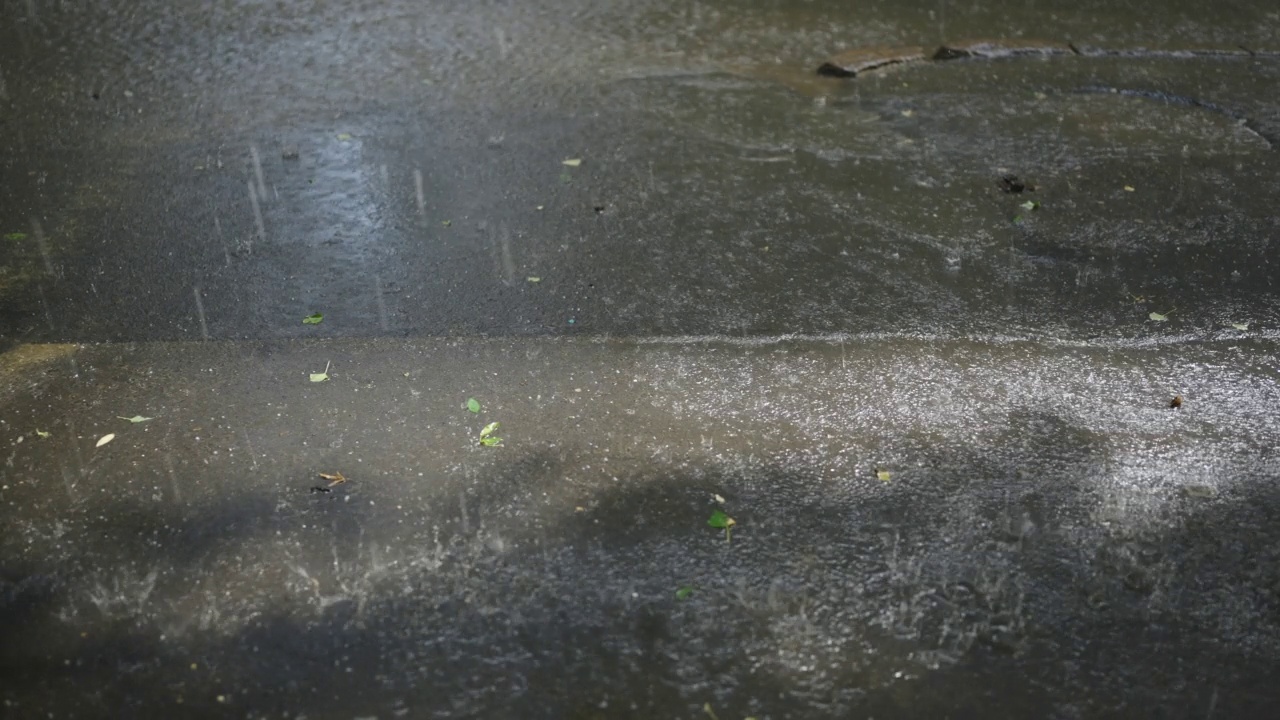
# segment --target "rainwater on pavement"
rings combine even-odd
[[[484,718],[1195,718],[1268,716],[1280,698],[1279,376],[1280,12],[1271,2],[934,1],[342,2],[0,0],[0,707],[5,717]],[[905,64],[844,79],[817,75],[824,60],[849,49],[950,44],[977,38],[1072,44],[1066,54]]]

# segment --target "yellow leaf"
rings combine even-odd
[[[577,167],[581,165],[582,160],[579,158],[575,158],[573,159],[567,159],[562,162],[562,164],[571,167]]]
[[[886,470],[878,470],[876,474],[878,479],[881,481],[886,482],[890,481],[891,477],[891,473]]]
[[[95,447],[101,447],[110,442],[115,438],[115,434],[110,432],[109,434],[102,436],[96,443]]]

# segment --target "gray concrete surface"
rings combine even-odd
[[[1276,386],[1280,13],[1268,2],[881,2],[527,2],[101,3],[0,1],[0,699],[6,717],[690,717],[1212,718],[1265,716],[1280,698]],[[928,45],[975,37],[1042,38],[1111,54],[926,63],[840,80],[814,74],[825,58],[864,45]],[[717,508],[737,520],[730,540],[706,522]],[[480,447],[479,429],[496,420],[503,445]],[[1006,174],[1035,188],[1003,193]]]

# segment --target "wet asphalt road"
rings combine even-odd
[[[1269,2],[1023,3],[751,3],[135,3],[125,10],[88,2],[0,2],[0,662],[4,717],[1262,718],[1279,701],[1280,609],[1275,240],[1280,232],[1280,15]],[[822,60],[846,48],[1023,35],[1140,53],[919,65],[844,81],[815,76]],[[480,428],[497,420],[501,446],[480,446]],[[736,520],[730,536],[707,523],[717,509]],[[1206,48],[1233,53],[1188,57],[1156,51]]]

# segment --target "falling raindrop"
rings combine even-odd
[[[380,177],[383,190],[388,192],[389,188],[389,176],[388,169],[386,164],[380,164]]]
[[[170,453],[165,453],[164,457],[166,469],[171,482],[172,489],[175,503],[182,503],[182,497]]]
[[[416,169],[413,172],[413,189],[417,194],[417,213],[422,217],[426,218],[426,201],[422,195],[422,170]]]
[[[9,98],[5,81],[2,73],[0,73],[0,101],[7,101]]]
[[[509,238],[509,234],[505,228],[501,231],[501,254],[502,282],[508,286],[513,283],[515,274],[515,266],[511,250]]]
[[[200,286],[196,285],[193,289],[193,293],[198,313],[203,340],[207,341],[210,339],[207,327],[206,317],[200,291]]]
[[[52,277],[57,277],[53,267],[42,227],[38,220],[34,216],[31,220],[31,224],[34,237],[44,262],[48,274]]]
[[[37,284],[37,287],[40,300],[46,319],[50,331],[56,330],[51,312],[47,302],[46,297],[41,284]]]
[[[252,181],[248,181],[248,188],[249,196],[254,215],[259,242],[265,243],[265,229],[261,210],[256,189]],[[252,250],[252,244],[250,243],[248,249]]]
[[[495,35],[499,48],[500,58],[504,60],[508,58],[510,46],[503,28],[494,28]]]
[[[86,470],[79,444],[76,440],[77,436],[76,428],[74,422],[68,420],[67,425],[67,432],[68,436],[71,440],[70,444],[74,452],[76,463],[76,472],[82,480],[86,475]]]
[[[265,199],[266,197],[266,190],[259,152],[256,145],[250,145],[250,151],[257,183],[257,189],[259,197]]]
[[[384,332],[389,330],[389,324],[380,277],[375,274],[375,291],[381,328]]]
[[[249,437],[246,430],[242,430],[242,434],[249,452],[253,469],[258,469],[258,465],[256,459],[256,453],[255,453]]]
[[[231,266],[231,258],[224,234],[223,235],[219,220],[216,216],[214,219],[215,231],[219,241],[224,251],[224,257],[227,268]]]
[[[78,500],[74,491],[75,483],[71,473],[63,462],[59,461],[59,465],[64,485],[70,501],[74,504]]]

